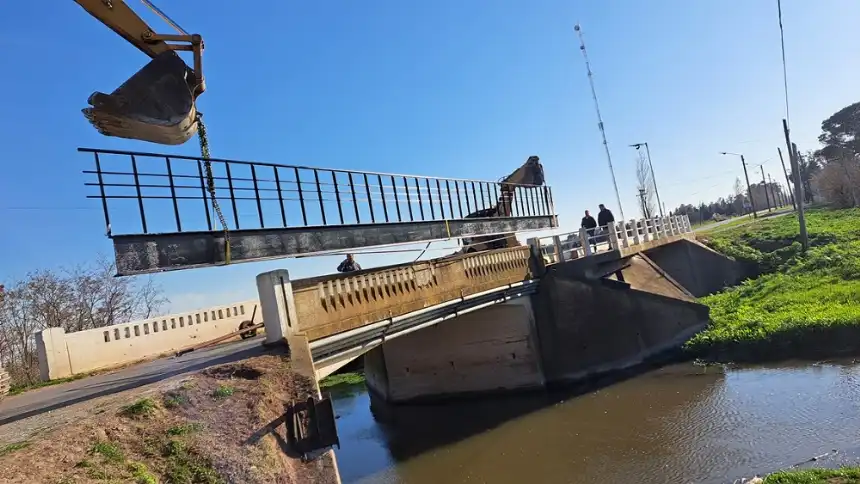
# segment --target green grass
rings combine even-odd
[[[164,396],[162,402],[165,408],[171,409],[180,407],[188,403],[188,398],[184,393],[177,391],[173,391],[171,392],[167,392]]]
[[[150,472],[145,464],[138,462],[130,462],[127,469],[131,472],[136,484],[158,484],[158,480],[156,476]]]
[[[18,395],[24,392],[40,388],[62,384],[78,380],[90,376],[90,373],[82,373],[63,378],[56,379],[48,381],[43,381],[32,383],[10,386],[9,395]]]
[[[198,432],[203,429],[202,424],[195,422],[190,422],[190,423],[178,425],[172,427],[167,430],[167,434],[173,436],[178,436],[185,435],[193,433]]]
[[[227,385],[221,384],[218,388],[213,391],[212,395],[216,398],[226,398],[233,395],[235,392],[235,388],[231,386]]]
[[[779,472],[768,475],[764,480],[764,484],[860,484],[860,467],[847,467],[839,469],[817,469],[786,471]]]
[[[149,398],[145,398],[124,407],[120,411],[120,415],[130,418],[140,419],[148,417],[154,414],[157,408],[156,402]]]
[[[223,482],[209,461],[202,458],[196,453],[183,441],[176,439],[171,439],[165,444],[163,454],[168,460],[166,472],[167,482],[178,484],[219,484]]]
[[[762,275],[721,293],[703,298],[702,302],[711,308],[711,325],[687,343],[686,348],[702,358],[720,361],[758,361],[791,358],[812,358],[834,356],[845,353],[857,353],[860,348],[860,209],[838,210],[815,209],[809,211],[807,222],[811,246],[807,254],[801,254],[797,219],[792,215],[760,221],[713,235],[707,242],[714,248],[746,264]]]
[[[320,381],[319,385],[321,389],[328,389],[340,386],[348,386],[364,384],[365,382],[365,377],[363,373],[357,372],[345,372],[347,373],[334,374],[327,377]]]
[[[121,449],[115,444],[108,442],[96,442],[92,447],[90,451],[90,455],[98,455],[105,459],[106,461],[115,463],[124,461],[124,455]]]
[[[28,442],[17,442],[19,443],[14,443],[6,445],[0,448],[0,456],[4,456],[12,453],[16,451],[21,450],[28,447],[31,444]]]

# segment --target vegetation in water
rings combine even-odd
[[[687,343],[687,348],[697,356],[717,361],[757,361],[773,359],[832,356],[844,353],[856,353],[860,345],[860,286],[860,209],[839,210],[815,209],[808,212],[807,223],[811,247],[805,256],[801,251],[797,218],[791,215],[770,219],[712,234],[706,241],[713,248],[747,264],[762,275],[720,293],[703,298],[702,302],[710,307],[712,321],[709,327]]]
[[[860,467],[847,467],[839,469],[814,469],[783,471],[771,474],[764,478],[763,483],[766,484],[851,484],[860,483]]]
[[[346,372],[331,375],[320,381],[319,385],[321,389],[331,389],[337,387],[359,385],[364,384],[365,380],[364,374],[359,372]]]

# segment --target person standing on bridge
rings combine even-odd
[[[353,254],[347,254],[345,259],[341,262],[337,268],[337,272],[347,272],[360,271],[361,267],[354,259]]]
[[[611,211],[604,206],[604,204],[599,204],[599,210],[597,223],[602,233],[608,234],[608,225],[615,222],[614,216]],[[605,237],[601,236],[601,241],[603,241]],[[611,242],[609,248],[612,249]]]
[[[586,229],[588,237],[588,241],[586,243],[590,242],[594,251],[596,252],[596,246],[597,242],[595,238],[595,228],[597,227],[597,223],[593,217],[590,214],[589,210],[585,210],[585,215],[581,221],[581,227]]]

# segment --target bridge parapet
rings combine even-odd
[[[383,320],[409,313],[508,284],[528,280],[531,276],[529,247],[518,247],[490,252],[477,253],[395,267],[344,274],[326,278],[293,282],[293,294],[297,315],[297,331],[306,334],[309,342]]]
[[[537,249],[546,263],[555,263],[590,256],[602,249],[617,250],[623,257],[658,245],[662,245],[684,237],[692,236],[693,232],[689,219],[686,215],[635,219],[611,223],[595,229],[591,232],[583,227],[576,231],[550,236],[529,239],[529,244]]]

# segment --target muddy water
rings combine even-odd
[[[416,484],[421,483],[711,483],[731,482],[734,478],[790,466],[833,450],[856,449],[860,443],[860,365],[851,362],[808,365],[730,369],[720,369],[678,365],[655,370],[595,389],[582,389],[561,394],[508,397],[433,406],[391,409],[374,403],[362,388],[338,397],[336,405],[342,448],[337,454],[343,482]]]

